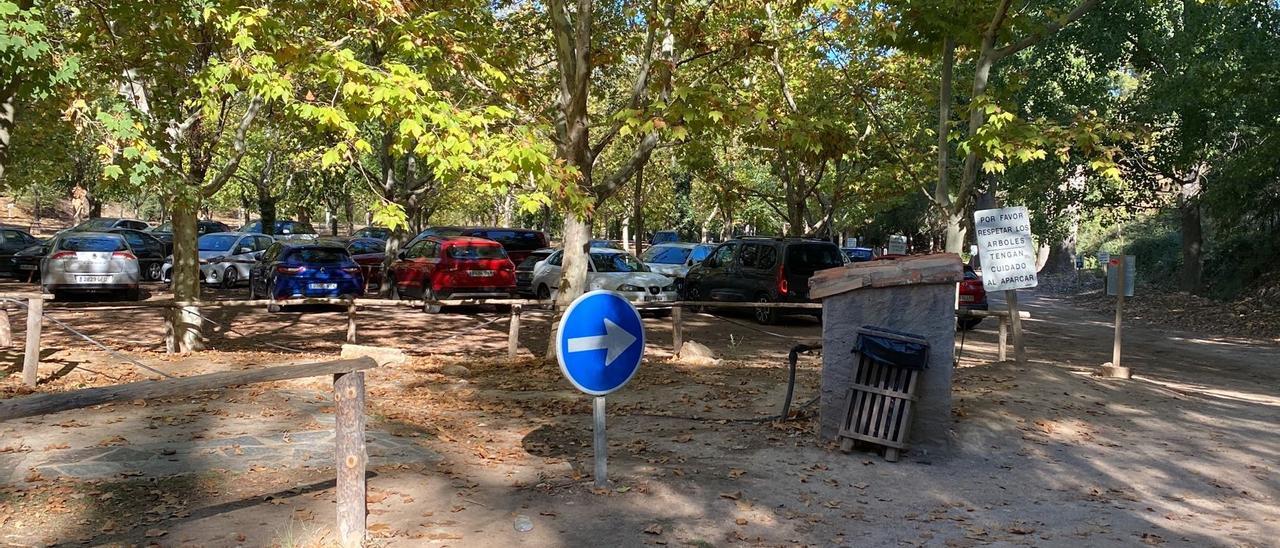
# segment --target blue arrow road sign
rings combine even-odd
[[[637,373],[645,346],[643,324],[637,310],[627,299],[611,291],[597,290],[586,293],[573,301],[562,316],[556,341],[558,361],[562,372],[575,387],[589,395],[602,396],[621,388]]]

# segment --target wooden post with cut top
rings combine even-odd
[[[999,322],[998,327],[998,361],[1002,362],[1007,359],[1007,345],[1008,319],[1003,315],[998,317]]]
[[[522,309],[521,305],[511,305],[508,340],[508,357],[513,359],[517,357],[518,353],[520,324]]]
[[[349,344],[357,344],[356,326],[357,306],[353,299],[348,302],[347,318],[348,322],[347,323],[346,342]]]
[[[8,301],[0,300],[0,348],[8,348],[12,346],[12,330],[8,312]]]
[[[27,328],[24,361],[23,366],[23,375],[24,383],[31,388],[37,385],[39,353],[44,301],[42,297],[33,297],[28,300]]]
[[[1012,336],[1013,340],[1015,361],[1018,363],[1025,363],[1026,359],[1021,319],[1018,306],[1017,290],[1009,290],[1005,291],[1007,303],[1009,308],[1009,315],[1012,328]]]
[[[367,515],[366,469],[367,457],[365,444],[364,375],[361,371],[334,374],[335,428],[335,465],[337,469],[336,487],[337,505],[338,543],[345,548],[356,548],[362,545],[366,535]]]
[[[673,354],[678,355],[681,349],[683,341],[682,324],[682,308],[679,304],[672,307],[672,320],[673,342]]]

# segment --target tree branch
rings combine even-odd
[[[251,99],[244,115],[239,123],[233,143],[233,154],[227,163],[213,180],[202,188],[200,192],[204,198],[213,197],[230,179],[232,174],[236,172],[242,159],[247,151],[247,133],[264,102],[262,97],[255,95]]]
[[[1051,36],[1080,18],[1097,4],[1099,0],[1084,0],[1072,10],[1063,21],[1050,21],[1040,30],[1018,41],[999,49],[994,52],[993,60],[997,61],[1034,45],[1047,37]]]

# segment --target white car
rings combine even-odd
[[[248,282],[249,271],[260,255],[274,242],[274,238],[265,235],[234,232],[221,232],[202,235],[197,241],[200,264],[201,278],[204,283],[221,285],[226,288],[231,288],[242,282]],[[162,278],[166,281],[171,281],[172,257],[169,257],[162,267]]]
[[[705,244],[682,242],[674,242],[670,243],[657,244],[647,248],[641,258],[651,271],[676,278],[684,278],[692,266],[702,262],[711,252],[714,246],[709,244]]]
[[[618,249],[595,247],[590,249],[590,258],[585,291],[601,289],[617,292],[634,303],[672,302],[679,299],[674,278],[652,272],[632,254]],[[554,299],[557,293],[562,271],[563,250],[559,250],[535,266],[532,286],[538,299]]]

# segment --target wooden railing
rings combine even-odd
[[[36,386],[38,378],[38,366],[44,301],[54,296],[36,292],[0,292],[0,328],[0,348],[8,348],[12,346],[12,329],[8,313],[8,306],[11,301],[17,301],[26,300],[27,315],[25,348],[22,371],[24,384],[30,387]]]
[[[335,406],[335,453],[338,538],[343,546],[360,546],[366,534],[367,494],[365,477],[367,458],[365,443],[364,384],[364,371],[378,366],[371,357],[360,358],[236,371],[218,372],[174,379],[145,381],[102,387],[18,397],[0,401],[0,421],[43,415],[107,403],[189,395],[195,392],[261,383],[328,375],[332,375]]]

